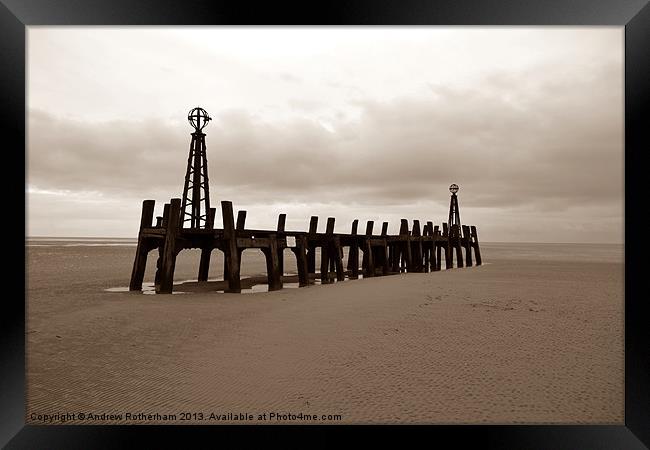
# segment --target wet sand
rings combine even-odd
[[[485,266],[420,274],[405,274],[245,295],[204,292],[205,286],[187,283],[175,287],[186,294],[152,295],[104,290],[127,285],[135,247],[28,247],[27,350],[27,423],[45,423],[35,415],[74,413],[76,418],[65,423],[238,423],[242,420],[220,420],[223,414],[252,414],[254,424],[264,412],[319,415],[315,423],[624,423],[623,346],[623,265],[619,257],[583,249],[583,253],[543,247],[546,251],[484,245]],[[190,252],[178,261],[176,280],[194,279],[199,255]],[[122,414],[123,420],[79,420],[78,413]],[[244,255],[250,276],[263,270],[263,259]],[[169,420],[132,419],[139,414],[177,414]],[[215,256],[210,277],[222,272]],[[342,420],[321,420],[321,414],[340,415]],[[153,279],[152,259],[144,281]]]

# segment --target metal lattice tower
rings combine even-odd
[[[205,134],[201,131],[211,119],[206,111],[197,106],[188,113],[188,120],[194,129],[190,146],[181,207],[182,216],[181,227],[194,229],[207,228],[210,208],[208,173],[205,139]],[[189,223],[189,227],[185,224]]]
[[[451,192],[451,196],[449,212],[448,223],[449,229],[451,230],[453,226],[457,225],[458,235],[461,236],[462,234],[462,228],[460,220],[458,201],[456,193],[458,192],[459,188],[457,184],[450,184],[449,191]]]

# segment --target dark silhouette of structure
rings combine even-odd
[[[318,217],[312,215],[308,232],[285,231],[286,214],[279,214],[276,230],[254,230],[245,228],[246,211],[239,211],[235,223],[232,202],[221,201],[223,229],[214,228],[215,208],[210,208],[204,128],[210,119],[206,111],[195,107],[187,117],[195,130],[192,136],[182,201],[176,197],[163,207],[163,216],[157,216],[155,226],[153,220],[155,201],[143,200],[138,243],[130,283],[130,290],[141,290],[149,252],[158,248],[155,293],[172,293],[176,257],[182,249],[199,248],[201,252],[198,281],[207,281],[211,252],[216,248],[224,252],[224,279],[228,284],[227,292],[241,293],[240,265],[242,252],[246,249],[259,248],[265,254],[269,290],[281,290],[284,267],[283,251],[288,248],[295,256],[300,288],[309,285],[317,278],[323,284],[350,279],[395,274],[402,272],[431,272],[441,270],[442,251],[445,251],[445,268],[452,268],[455,250],[457,267],[473,266],[472,250],[477,264],[482,264],[476,227],[461,226],[457,199],[458,185],[450,185],[451,199],[448,223],[442,223],[442,230],[430,220],[421,227],[420,220],[414,220],[411,231],[407,219],[401,219],[399,235],[388,235],[388,222],[383,222],[380,234],[373,233],[374,221],[367,221],[365,234],[358,234],[358,219],[353,220],[350,234],[334,233],[335,218],[328,218],[325,233],[317,233]],[[316,272],[316,249],[320,249],[320,271]],[[348,247],[347,268],[343,266],[343,249]],[[362,251],[363,257],[359,268],[359,258]],[[466,256],[463,262],[463,248]]]
[[[451,227],[456,226],[461,227],[457,195],[459,188],[457,184],[450,184],[449,191],[451,192],[449,212],[448,221],[448,225]]]
[[[183,198],[181,209],[183,216],[183,229],[188,221],[190,229],[207,228],[210,208],[208,173],[205,139],[205,134],[201,132],[211,119],[204,109],[198,107],[191,110],[188,115],[188,120],[195,130],[192,135],[184,183]]]

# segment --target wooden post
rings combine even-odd
[[[419,220],[414,220],[413,223],[412,236],[415,238],[412,246],[413,270],[415,272],[423,272],[422,263],[422,257],[423,259],[422,250],[423,252],[422,245],[420,224]]]
[[[430,252],[429,241],[425,241],[422,243],[423,259],[423,272],[429,272]],[[423,231],[422,233],[425,238],[427,238],[431,236],[429,229],[431,222],[426,222],[423,227]]]
[[[232,202],[228,201],[221,201],[225,245],[224,249],[225,259],[225,270],[227,274],[228,286],[226,292],[233,293],[241,293],[240,268],[240,254],[237,247],[236,236],[236,232],[233,213]]]
[[[441,264],[442,260],[441,256],[442,248],[442,243],[438,241],[440,237],[440,233],[439,226],[435,224],[434,229],[434,233],[435,255],[435,270],[440,272],[441,268]]]
[[[462,225],[462,229],[463,233],[462,243],[465,249],[466,266],[470,268],[473,264],[472,257],[472,252],[471,239],[470,230],[469,226]]]
[[[278,256],[278,251],[277,234],[269,234],[270,245],[269,248],[264,248],[263,250],[266,255],[267,267],[267,274],[269,291],[273,291],[282,289],[282,282]]]
[[[228,281],[228,258],[227,253],[225,248],[224,247],[223,254],[223,277],[224,281]]]
[[[375,269],[372,246],[370,242],[373,230],[374,225],[374,221],[367,221],[366,233],[366,237],[365,241],[363,261],[362,266],[364,270],[364,277],[375,277]]]
[[[448,224],[443,222],[443,238],[446,238],[445,247],[445,255],[446,269],[453,268],[453,256],[451,253],[451,240],[449,231]]]
[[[332,281],[329,274],[330,264],[330,259],[333,259],[335,257],[333,248],[330,236],[333,234],[334,227],[334,223],[335,219],[330,217],[327,221],[326,236],[323,241],[321,247],[321,283],[324,284],[331,283]]]
[[[155,273],[154,284],[155,292],[158,292],[160,288],[160,283],[161,271],[162,263],[163,247],[162,245],[158,247],[158,257],[156,263],[156,269]]]
[[[200,266],[199,264],[198,281],[200,282],[204,282],[208,280],[209,269],[210,263],[211,253],[213,249],[211,247],[201,248]]]
[[[351,234],[353,237],[349,250],[347,267],[350,272],[350,279],[358,279],[359,267],[359,247],[357,237],[358,219],[354,219],[352,225]]]
[[[345,273],[343,265],[342,254],[342,248],[340,244],[340,240],[339,237],[334,237],[333,241],[334,257],[335,268],[337,281],[345,281]]]
[[[142,230],[145,228],[150,228],[152,224],[155,202],[154,200],[144,200],[142,206],[141,218],[136,255],[133,266],[132,271],[129,288],[130,291],[142,290],[142,284],[146,267],[147,257],[150,250],[151,249],[149,244],[142,235]]]
[[[208,216],[207,224],[206,225],[207,229],[214,229],[214,222],[216,214],[216,208],[210,208]]]
[[[336,254],[339,253],[335,247],[332,238],[329,237],[333,235],[334,228],[335,218],[328,218],[326,229],[327,236],[326,241],[328,248],[328,258],[329,262],[328,275],[336,270]]]
[[[163,211],[162,227],[166,229],[169,216],[169,210],[170,206],[167,202],[167,204],[164,204]],[[182,222],[181,225],[182,227]]]
[[[461,233],[459,225],[454,224],[452,228],[451,233],[453,237],[452,245],[455,250],[456,254],[457,266],[459,268],[463,268],[464,264],[462,252],[461,239]]]
[[[286,218],[286,214],[280,214],[278,217],[278,221],[276,230],[278,233],[278,237],[282,239],[284,238],[285,226]],[[278,244],[278,249],[277,249],[279,265],[279,270],[282,277],[284,274],[284,247]]]
[[[162,256],[160,271],[160,282],[159,289],[155,292],[158,294],[171,294],[173,289],[173,279],[177,252],[176,245],[176,239],[181,221],[180,211],[181,199],[173,198],[170,204]]]
[[[438,233],[438,227],[433,227],[433,222],[429,222],[429,231],[434,240],[431,244],[431,250],[429,264],[429,269],[432,273],[435,271],[438,264],[438,259],[436,255],[436,240]]]
[[[286,214],[283,213],[278,216],[277,229],[277,230],[279,233],[283,233],[285,232]]]
[[[312,243],[308,243],[308,250],[307,254],[308,268],[309,273],[315,274],[315,260],[316,246]],[[309,238],[314,239],[317,231],[318,216],[311,216],[310,220],[309,233]]]
[[[428,248],[428,256],[429,258],[427,270],[429,272],[433,272],[435,264],[436,259],[435,252],[435,248],[434,227],[433,222],[429,221],[427,223],[428,230],[428,234],[432,240]]]
[[[477,231],[475,226],[471,226],[470,228],[471,232],[471,235],[473,239],[473,245],[475,254],[476,264],[478,266],[482,264],[481,253],[480,254],[479,242],[477,234]]]
[[[387,243],[384,240],[384,245],[381,249],[381,253],[380,257],[382,268],[382,275],[386,275],[390,272],[389,261],[389,252]],[[387,235],[389,222],[383,222],[382,227],[381,236],[385,238]]]
[[[328,255],[327,246],[324,242],[321,248],[321,265],[320,269],[321,281],[322,284],[326,284],[330,282],[329,275],[329,262]]]
[[[307,238],[301,235],[296,237],[296,247],[291,249],[296,256],[299,281],[299,287],[309,286],[309,275],[307,263],[307,258],[306,254],[307,246]]]
[[[411,246],[411,240],[409,234],[408,227],[408,223],[407,219],[401,219],[400,233],[400,237],[404,239],[403,250],[402,256],[403,260],[402,266],[405,272],[413,272],[413,258]]]
[[[243,231],[245,228],[245,222],[247,214],[247,210],[240,210],[238,212],[236,224],[236,230],[239,231]]]

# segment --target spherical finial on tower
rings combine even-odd
[[[455,183],[450,185],[449,190],[452,194],[456,194],[459,190],[459,186]]]
[[[211,119],[206,111],[203,108],[197,107],[191,110],[188,114],[188,120],[192,127],[199,133],[207,124]]]

